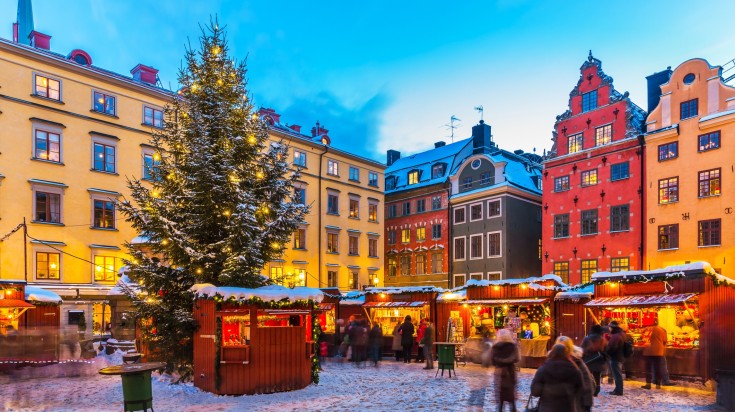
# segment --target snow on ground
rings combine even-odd
[[[360,411],[422,410],[431,411],[468,411],[495,410],[494,396],[490,382],[492,370],[475,365],[457,367],[458,378],[435,377],[435,371],[422,370],[423,364],[405,364],[386,359],[378,368],[370,366],[359,368],[350,363],[327,362],[321,376],[321,383],[298,391],[254,396],[218,396],[201,391],[190,384],[174,385],[164,376],[153,374],[153,399],[155,411],[239,411],[246,410],[269,411]],[[91,364],[72,365],[62,364],[41,368],[25,368],[15,376],[0,375],[0,407],[8,411],[119,411],[123,409],[120,377],[97,375],[96,370],[111,364],[120,364],[121,353],[110,356],[100,356]],[[613,386],[603,383],[602,393],[596,400],[594,411],[721,411],[714,404],[716,395],[700,385],[684,385],[649,391],[640,389],[641,382],[625,381],[625,397],[607,395]],[[535,369],[522,369],[520,373],[517,406],[523,411]]]

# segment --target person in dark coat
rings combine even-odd
[[[583,356],[582,358],[595,379],[595,390],[594,394],[595,398],[599,394],[601,386],[601,375],[604,370],[608,360],[606,352],[606,347],[607,343],[603,335],[603,331],[601,325],[593,325],[588,335],[582,341]]]
[[[403,351],[404,363],[410,363],[413,344],[414,342],[414,337],[413,337],[415,329],[411,321],[411,316],[407,315],[404,319],[403,323],[400,327],[399,333],[401,334],[401,343],[403,347]]]
[[[510,404],[512,412],[516,412],[516,407],[515,400],[516,396],[517,378],[515,364],[519,362],[520,358],[518,348],[515,343],[511,332],[506,329],[501,329],[497,335],[496,343],[491,347],[491,363],[495,366],[493,382],[496,402],[498,406],[498,411],[502,412],[505,402]]]
[[[402,346],[401,341],[400,328],[401,324],[398,322],[396,322],[392,334],[393,338],[392,345],[392,349],[394,352],[396,362],[401,359],[402,355]]]
[[[373,326],[368,335],[368,342],[370,354],[370,358],[373,362],[375,367],[378,365],[378,362],[381,358],[381,349],[383,341],[383,333],[381,327],[376,321]]]
[[[572,338],[565,336],[559,336],[556,341],[557,344],[564,344],[570,354],[570,359],[580,371],[582,378],[582,389],[577,399],[577,409],[582,411],[589,412],[594,404],[594,393],[596,387],[594,377],[582,359],[583,355],[583,351],[582,348],[575,346]]]
[[[606,352],[609,358],[609,367],[615,383],[615,389],[609,394],[621,396],[623,395],[623,388],[622,363],[625,359],[624,354],[624,347],[627,336],[616,321],[612,321],[610,324],[611,331]]]
[[[427,318],[425,321],[425,327],[424,331],[423,336],[420,342],[423,345],[421,349],[422,349],[426,363],[424,369],[430,370],[434,368],[433,359],[434,332],[434,328],[431,322]]]
[[[550,352],[546,361],[537,371],[531,383],[531,395],[539,398],[539,412],[579,412],[577,400],[582,389],[582,376],[580,371],[570,359],[570,355],[566,346],[562,344],[555,344]]]

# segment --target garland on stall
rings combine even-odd
[[[257,307],[270,309],[289,308],[301,308],[306,309],[312,307],[309,300],[301,300],[291,301],[287,298],[277,301],[265,301],[258,297],[253,297],[246,300],[239,299],[232,297],[225,299],[220,295],[216,295],[202,298],[212,299],[219,304],[248,305],[258,306]]]
[[[214,359],[215,365],[214,369],[215,379],[215,390],[219,392],[221,378],[220,376],[221,354],[222,336],[222,318],[219,316],[216,317],[215,344],[215,355]]]
[[[595,280],[568,288],[557,288],[557,290],[564,291],[572,291],[584,288],[593,285],[602,285],[612,283],[630,284],[635,283],[662,282],[669,280],[685,278],[696,279],[704,277],[711,277],[714,286],[727,286],[735,288],[735,281],[729,279],[721,275],[710,273],[687,274],[684,272],[671,272],[649,275],[633,275],[622,277],[609,278],[602,280]]]
[[[313,310],[317,309],[318,303],[310,300],[309,302],[312,309],[312,339],[314,347],[312,356],[311,373],[311,382],[318,385],[319,381],[320,362],[319,361],[319,340],[321,333],[321,329],[318,317],[314,315]]]

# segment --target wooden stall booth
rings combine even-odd
[[[62,303],[62,299],[59,295],[52,291],[46,290],[36,286],[26,285],[24,293],[26,301],[34,306],[24,313],[22,319],[22,324],[28,329],[44,329],[56,331],[60,328],[60,307]]]
[[[269,393],[300,389],[309,385],[318,366],[314,333],[318,315],[316,308],[323,298],[323,294],[319,289],[300,287],[291,289],[280,286],[269,286],[253,289],[214,286],[209,284],[197,284],[191,290],[197,295],[193,315],[199,327],[194,336],[194,385],[200,389],[217,394],[235,395]]]
[[[339,332],[337,326],[339,303],[341,299],[341,292],[336,288],[321,288],[324,295],[323,299],[318,305],[315,315],[319,325],[321,333],[318,338],[320,342],[322,341],[327,342],[328,348],[329,356],[334,356],[335,350],[339,343]]]
[[[591,276],[595,286],[595,298],[585,304],[594,322],[618,321],[634,342],[634,354],[624,362],[626,375],[645,376],[645,370],[642,352],[649,342],[650,327],[655,321],[668,332],[666,355],[669,374],[674,377],[706,381],[714,377],[715,369],[735,369],[735,360],[732,347],[735,335],[735,281],[717,274],[710,264],[702,262],[688,264],[647,271],[599,272]]]
[[[577,346],[580,346],[582,341],[589,331],[594,322],[590,322],[585,305],[585,304],[591,300],[594,293],[594,285],[587,285],[583,287],[570,287],[556,294],[554,298],[554,319],[553,323],[555,333],[554,337],[565,336],[572,338]]]
[[[26,282],[22,280],[0,280],[0,333],[4,336],[8,334],[16,334],[24,324],[23,315],[28,310],[35,306],[25,301],[25,292]]]
[[[373,287],[365,289],[365,301],[363,308],[370,322],[378,322],[382,328],[384,341],[383,348],[383,354],[393,353],[392,346],[393,337],[392,333],[396,325],[403,323],[406,316],[410,316],[415,327],[414,338],[418,332],[419,324],[422,319],[429,319],[436,324],[436,299],[439,293],[445,292],[444,289],[431,286],[424,287],[420,286],[410,287],[385,287],[381,288]],[[414,344],[414,355],[418,349],[418,345]]]

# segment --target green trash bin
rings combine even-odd
[[[122,381],[124,405],[124,411],[145,411],[153,409],[152,402],[151,370],[141,373],[122,375]]]
[[[451,377],[455,364],[455,354],[456,352],[455,345],[451,344],[447,344],[437,343],[437,353],[439,370],[437,370],[437,375],[440,369],[442,377],[445,369],[449,371],[449,377]],[[455,374],[456,377],[456,371]]]

